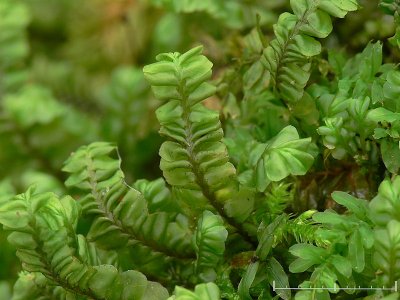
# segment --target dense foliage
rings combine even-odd
[[[0,223],[3,227],[0,232],[0,299],[23,300],[101,300],[171,300],[366,299],[399,299],[400,261],[400,83],[400,2],[396,0],[369,1],[344,0],[90,0],[0,0]]]

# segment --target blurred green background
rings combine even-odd
[[[63,185],[66,175],[61,171],[63,163],[72,151],[82,145],[95,141],[109,141],[118,144],[128,182],[141,178],[153,179],[160,176],[158,152],[162,139],[157,133],[158,125],[153,111],[160,105],[153,97],[142,75],[142,66],[153,61],[158,52],[185,51],[191,47],[200,44],[205,45],[205,53],[214,64],[214,75],[217,81],[228,73],[229,67],[240,62],[243,53],[252,53],[252,38],[259,15],[259,27],[268,42],[273,36],[272,27],[280,13],[287,9],[289,1],[281,0],[34,0],[0,0],[0,203],[8,200],[13,195],[24,191],[32,184],[36,184],[39,190],[50,190],[62,195],[65,191]],[[342,45],[350,54],[360,51],[369,40],[387,38],[394,34],[393,19],[376,8],[379,1],[365,0],[360,2],[364,9],[343,20],[336,20],[336,30],[324,43],[329,46]],[[0,230],[0,283],[0,295],[6,295],[8,287],[13,283],[20,268],[13,249],[7,244],[5,234]],[[211,106],[220,108],[219,99],[213,99]],[[391,52],[386,55],[399,56]]]

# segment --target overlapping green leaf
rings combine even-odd
[[[211,281],[216,279],[216,267],[221,260],[223,256],[225,248],[225,243],[228,233],[223,224],[223,220],[218,216],[213,214],[209,211],[204,211],[198,223],[194,238],[194,244],[197,257],[196,265],[196,269],[201,279],[205,281]]]
[[[328,36],[332,29],[331,16],[343,18],[348,12],[357,10],[358,5],[356,0],[346,0],[342,1],[336,0],[329,1],[305,0],[291,1],[291,6],[293,10],[294,14],[286,13],[281,14],[277,23],[274,27],[275,38],[264,51],[262,61],[271,74],[271,81],[274,88],[281,98],[288,102],[293,102],[297,101],[302,97],[304,90],[309,78],[311,69],[310,58],[321,53],[321,44],[314,38],[324,38]]]
[[[74,232],[79,214],[79,206],[70,196],[60,199],[52,193],[37,194],[31,189],[27,193],[19,195],[0,208],[0,221],[4,226],[6,230],[11,231],[8,239],[17,249],[17,254],[21,261],[25,270],[31,272],[39,272],[57,285],[75,294],[93,299],[165,299],[168,294],[166,290],[156,283],[148,282],[143,274],[135,271],[128,271],[120,274],[114,266],[94,263],[97,259],[97,255],[95,251],[89,249],[87,244],[81,245],[87,242]],[[152,293],[155,288],[157,297],[146,298],[147,293]]]
[[[64,171],[71,173],[66,182],[67,186],[77,189],[82,196],[79,200],[82,205],[85,214],[95,214],[96,218],[89,231],[88,238],[102,247],[107,249],[125,246],[129,242],[142,245],[171,256],[190,257],[193,251],[190,245],[190,232],[186,218],[181,215],[159,212],[149,213],[147,201],[140,192],[128,186],[124,180],[124,175],[120,168],[120,160],[112,157],[116,152],[115,146],[107,143],[94,143],[82,147],[72,154],[65,164]],[[153,198],[148,201],[150,205],[159,200]],[[148,196],[163,196],[148,193]]]
[[[296,129],[292,126],[288,126],[281,130],[281,131],[276,137],[266,144],[258,144],[250,155],[251,164],[255,167],[256,171],[255,175],[257,188],[261,191],[265,190],[270,181],[279,181],[290,175],[304,175],[312,165],[316,154],[316,149],[315,145],[311,143],[311,138],[300,139]]]
[[[29,300],[33,299],[48,300],[62,300],[66,298],[76,300],[84,300],[88,298],[71,293],[67,291],[61,287],[56,285],[52,281],[48,279],[42,274],[38,272],[31,273],[27,272],[21,272],[17,281],[14,286],[12,300]]]
[[[161,126],[160,133],[168,138],[168,141],[164,142],[160,149],[161,160],[160,165],[167,182],[177,190],[177,195],[184,194],[192,196],[180,197],[182,206],[185,211],[195,216],[201,213],[205,208],[216,211],[241,232],[240,225],[235,219],[245,220],[251,212],[252,202],[246,194],[241,191],[236,180],[236,170],[229,160],[226,147],[222,142],[223,134],[218,112],[209,109],[202,105],[203,101],[214,94],[216,88],[206,81],[211,77],[212,63],[202,54],[202,47],[196,47],[183,54],[177,53],[165,53],[157,56],[158,62],[145,66],[143,70],[146,78],[151,85],[156,97],[167,102],[156,111]]]
[[[400,273],[400,223],[396,220],[390,220],[386,226],[375,231],[375,251],[373,259],[375,263],[383,274],[380,275],[383,284],[393,286],[395,281],[399,279]]]
[[[153,181],[149,181],[144,179],[137,180],[134,184],[134,188],[141,192],[147,201],[149,212],[163,211],[172,212],[178,212],[180,209],[177,204],[177,203],[173,198],[170,191],[167,187],[165,182],[163,178],[160,178]]]

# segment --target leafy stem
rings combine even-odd
[[[197,161],[195,153],[192,128],[192,122],[190,121],[191,107],[189,103],[188,96],[185,90],[185,80],[181,80],[181,82],[178,88],[178,91],[182,100],[183,116],[185,127],[186,144],[184,145],[189,155],[189,161],[196,178],[196,182],[200,188],[204,196],[223,218],[229,224],[236,229],[238,233],[242,236],[244,240],[256,247],[256,243],[254,239],[249,235],[243,227],[242,224],[238,223],[235,219],[227,215],[224,210],[224,206],[217,200],[214,194],[210,189],[206,181],[203,173],[200,168],[200,163]]]
[[[101,212],[103,216],[110,220],[114,226],[116,226],[122,233],[127,235],[131,241],[138,242],[151,249],[155,251],[163,254],[169,257],[174,258],[186,260],[190,260],[195,258],[194,253],[180,253],[171,250],[165,247],[161,247],[156,243],[151,241],[132,229],[126,226],[116,217],[111,209],[109,209],[105,203],[107,202],[105,198],[108,191],[99,192],[96,179],[96,169],[93,164],[93,159],[88,152],[87,154],[87,167],[89,175],[88,177],[92,193]],[[122,200],[125,193],[130,187],[123,183],[123,177],[121,177],[121,184],[119,185],[121,189],[119,192],[120,196],[119,196]]]
[[[281,46],[281,49],[274,48],[274,43],[271,43],[270,45],[278,55],[278,58],[276,62],[277,66],[276,67],[276,71],[272,73],[272,77],[275,84],[275,90],[279,84],[279,78],[281,74],[281,68],[285,67],[286,57],[288,54],[288,49],[289,45],[293,42],[294,37],[299,34],[300,28],[307,23],[308,16],[315,10],[315,4],[306,10],[304,12],[300,19],[297,20],[293,28],[290,32],[288,36],[283,45],[280,44],[278,39],[278,45]]]

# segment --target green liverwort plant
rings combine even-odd
[[[398,299],[400,295],[393,287],[400,283],[400,114],[399,95],[400,72],[395,60],[385,59],[382,41],[369,42],[361,52],[352,56],[328,47],[332,40],[322,41],[333,31],[332,18],[342,18],[361,7],[356,0],[292,0],[289,5],[293,13],[282,12],[273,28],[275,37],[270,39],[264,35],[260,19],[255,19],[256,28],[242,39],[243,49],[236,62],[226,66],[217,65],[214,76],[212,59],[203,54],[203,46],[197,46],[184,53],[159,53],[155,62],[144,66],[142,75],[137,68],[120,68],[99,98],[111,115],[106,125],[113,129],[106,136],[119,135],[115,140],[125,148],[108,141],[92,142],[77,148],[66,160],[61,171],[56,170],[56,181],[43,177],[23,193],[17,194],[10,180],[0,182],[0,221],[23,267],[12,293],[11,300],[217,300],[288,299],[305,300],[350,299]],[[52,133],[54,141],[62,138],[56,132],[69,133],[68,140],[75,134],[85,141],[102,133],[77,132],[73,122],[80,119],[81,115],[57,102],[49,91],[38,85],[29,85],[2,98],[3,122],[10,125],[9,136],[15,131],[35,155],[39,166],[54,174],[58,159],[49,159],[35,147],[36,135]],[[136,115],[146,112],[155,102],[151,99],[149,85],[159,105],[155,112],[162,141],[159,151],[161,177],[150,180],[137,178],[126,170],[141,163],[135,156],[139,140],[128,136],[127,131],[140,131],[142,120]],[[149,1],[154,4],[179,13],[201,12],[230,28],[247,28],[243,18],[229,19],[227,13],[262,7],[257,0],[253,3],[209,1]],[[398,2],[382,1],[381,6],[398,20]],[[145,97],[153,102],[148,105],[129,101],[130,97]],[[14,66],[3,66],[1,72],[14,72]],[[386,47],[396,46],[397,33]],[[91,120],[87,128],[95,130]],[[22,37],[17,27],[16,36]],[[9,88],[1,79],[2,86]]]

